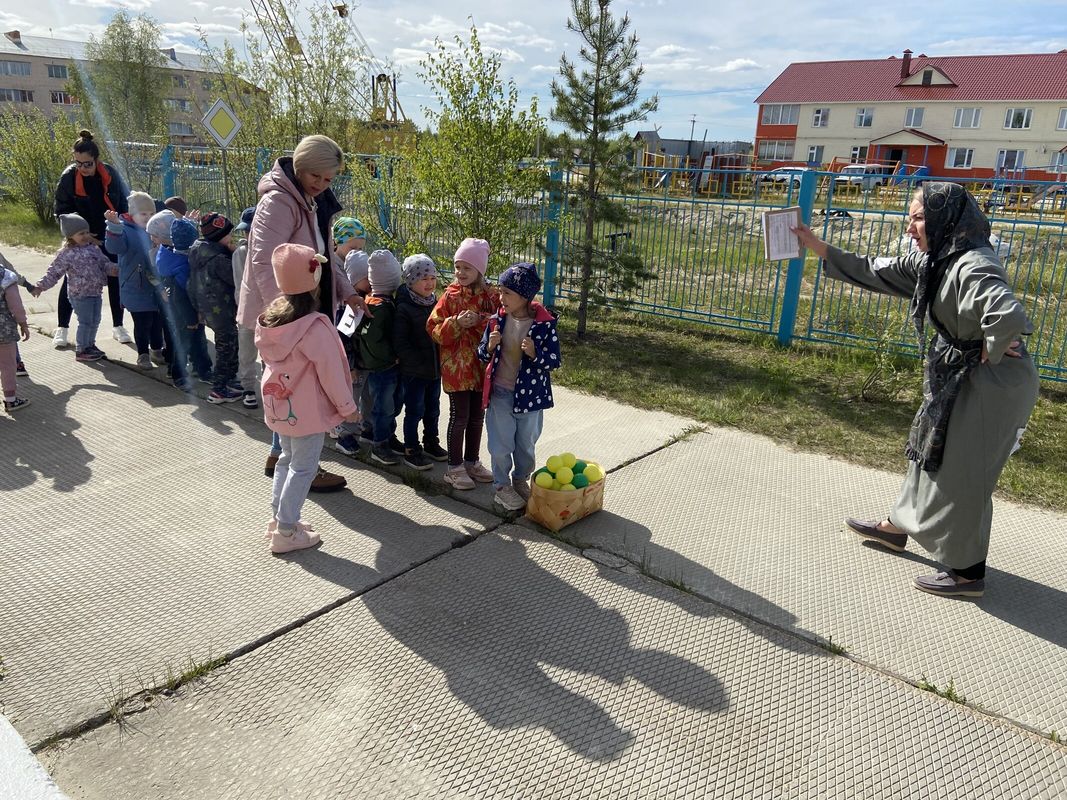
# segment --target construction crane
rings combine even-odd
[[[353,81],[349,88],[355,114],[376,127],[383,124],[396,126],[407,121],[396,94],[396,77],[389,75],[386,67],[375,55],[353,19],[350,8],[346,3],[336,3],[331,8],[346,24],[354,44],[354,57],[356,62],[367,67],[365,77]],[[259,24],[267,46],[276,62],[290,64],[288,90],[291,107],[299,102],[300,76],[311,67],[303,48],[299,32],[290,15],[285,0],[249,0]]]

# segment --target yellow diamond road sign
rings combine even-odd
[[[209,132],[222,148],[227,148],[243,125],[225,101],[219,98],[203,117],[202,121]]]

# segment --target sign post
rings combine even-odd
[[[233,217],[230,199],[226,150],[241,128],[242,124],[228,104],[220,98],[211,107],[203,117],[202,122],[222,150],[222,166],[224,185],[224,203],[226,216],[232,221]]]

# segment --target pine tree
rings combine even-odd
[[[622,302],[646,280],[653,277],[632,245],[597,246],[596,233],[598,224],[617,228],[630,222],[630,214],[624,206],[606,196],[623,189],[632,170],[630,163],[631,143],[623,131],[627,125],[644,119],[658,107],[658,97],[640,100],[640,81],[644,70],[638,60],[638,38],[631,32],[628,14],[617,20],[610,12],[610,0],[571,0],[572,16],[566,27],[580,36],[579,65],[561,55],[559,80],[554,80],[551,89],[555,104],[551,117],[567,129],[559,140],[559,156],[565,168],[577,167],[585,173],[585,181],[568,200],[582,223],[581,247],[576,255],[580,272],[580,289],[577,322],[578,338],[585,337],[588,306]]]

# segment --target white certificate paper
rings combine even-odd
[[[361,308],[358,312],[354,312],[351,307],[346,305],[344,312],[341,319],[337,324],[337,328],[339,332],[351,337],[365,314]]]
[[[798,226],[801,220],[799,207],[790,207],[782,209],[763,212],[761,221],[764,240],[765,258],[771,261],[799,258],[801,254],[801,247],[797,237],[789,228]]]

